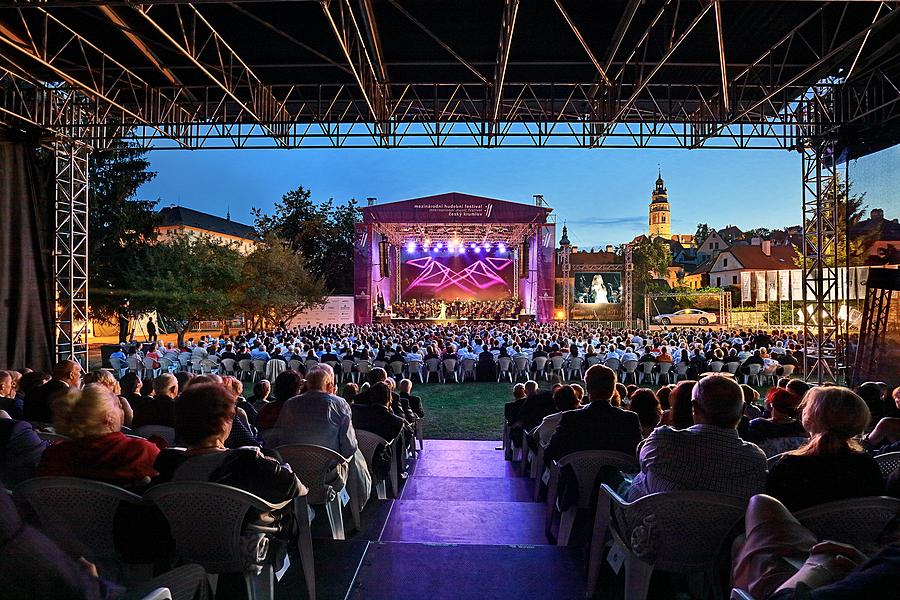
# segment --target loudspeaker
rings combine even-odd
[[[380,274],[382,278],[389,276],[389,243],[383,238],[379,243],[378,247]]]
[[[519,275],[520,279],[526,279],[529,275],[529,240],[525,238],[520,247],[520,258],[519,262],[520,270]]]

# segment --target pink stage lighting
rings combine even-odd
[[[416,249],[416,244],[413,242],[408,242],[406,248],[407,252],[410,253],[414,253]]]
[[[435,250],[439,251],[443,248],[443,244],[439,242],[435,244]]]
[[[503,253],[507,252],[506,251],[506,247],[504,243],[499,243],[498,246],[498,252]]]

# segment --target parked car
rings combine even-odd
[[[672,313],[660,314],[652,318],[652,322],[665,325],[699,325],[704,326],[717,321],[717,316],[713,313],[697,309],[685,309]]]

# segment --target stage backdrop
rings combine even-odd
[[[403,301],[412,299],[425,300],[430,299],[457,300],[497,300],[511,297],[514,292],[515,265],[510,251],[501,253],[495,250],[476,253],[469,249],[462,254],[419,250],[411,253],[404,248],[401,253],[401,297]]]

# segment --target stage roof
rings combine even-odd
[[[397,246],[409,243],[424,244],[437,242],[518,244],[538,226],[547,222],[552,209],[541,205],[520,203],[455,192],[362,207],[363,223],[371,224]]]
[[[895,2],[734,0],[455,0],[451,2],[392,0],[259,1],[163,0],[145,4],[120,0],[41,0],[0,8],[0,118],[10,126],[87,139],[98,148],[126,132],[146,146],[191,148],[238,147],[575,146],[755,147],[794,148],[800,135],[838,129],[848,145],[865,151],[897,142],[900,87],[900,10]],[[823,121],[808,115],[824,99],[837,105],[837,117]]]

